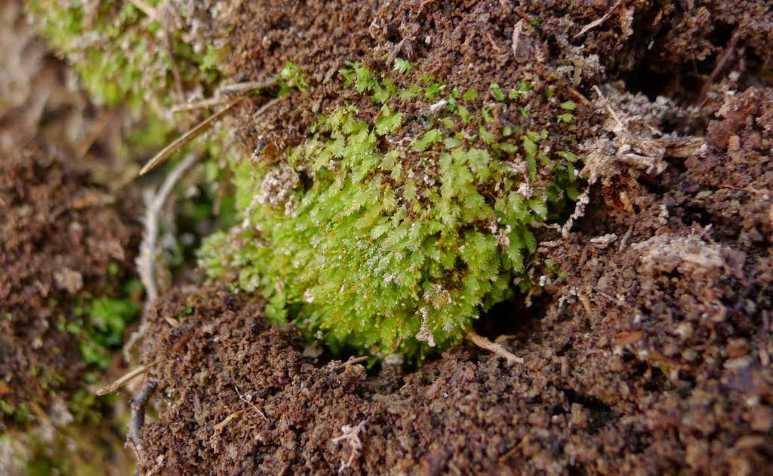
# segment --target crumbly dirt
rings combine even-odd
[[[487,89],[492,82],[511,88],[520,79],[556,82],[559,89],[571,89],[580,105],[579,95],[594,100],[593,85],[623,78],[634,92],[643,91],[651,97],[665,95],[709,107],[710,88],[734,69],[743,88],[753,79],[770,81],[771,50],[767,47],[773,40],[773,22],[769,5],[761,0],[687,2],[638,0],[583,2],[544,1],[506,2],[494,0],[474,1],[324,1],[311,0],[302,2],[288,1],[237,2],[220,19],[226,42],[234,53],[226,74],[234,81],[263,80],[274,76],[289,61],[300,65],[310,86],[304,94],[295,94],[259,118],[253,116],[262,101],[244,107],[235,123],[245,147],[251,151],[260,145],[273,144],[279,149],[301,141],[318,113],[332,110],[343,101],[351,102],[346,90],[340,84],[337,73],[348,61],[361,61],[376,71],[389,72],[395,57],[407,58],[414,64],[413,81],[429,73],[450,87]],[[358,100],[359,111],[366,115],[378,111],[374,104]],[[589,127],[594,123],[584,116],[577,123]],[[520,31],[514,53],[514,30]],[[591,28],[584,28],[603,18],[603,22]]]
[[[116,295],[122,281],[133,268],[133,254],[138,242],[139,224],[125,217],[130,216],[129,209],[116,202],[116,197],[90,182],[86,175],[73,171],[65,160],[58,159],[37,148],[29,148],[20,152],[4,154],[0,160],[0,267],[4,271],[0,275],[0,397],[9,405],[35,405],[46,411],[54,395],[58,401],[69,399],[70,393],[82,387],[85,368],[76,339],[60,327],[70,319],[75,305],[87,298]],[[111,264],[115,267],[114,273],[107,270]]]
[[[201,38],[228,42],[232,55],[228,82],[265,79],[292,60],[303,69],[309,86],[260,118],[252,117],[263,100],[244,106],[235,122],[246,149],[269,143],[277,151],[302,139],[315,116],[353,98],[337,84],[336,73],[346,60],[360,60],[378,71],[389,71],[393,57],[405,57],[415,64],[413,81],[427,71],[454,87],[486,89],[492,81],[507,87],[525,75],[558,82],[561,94],[577,94],[579,131],[589,203],[565,234],[551,228],[540,229],[540,258],[528,273],[541,290],[500,306],[478,323],[477,329],[525,360],[513,366],[466,343],[413,370],[389,361],[371,368],[335,359],[304,341],[294,329],[268,326],[260,296],[235,293],[223,284],[179,285],[154,304],[143,346],[143,362],[153,366],[144,378],[158,381],[141,435],[140,469],[147,474],[621,474],[757,474],[773,463],[773,388],[771,322],[771,282],[773,94],[770,72],[773,25],[769,4],[761,0],[680,2],[639,0],[575,2],[432,1],[233,1],[216,21],[208,9],[180,0],[199,21]],[[0,398],[9,403],[32,402],[49,416],[82,384],[83,366],[74,338],[55,325],[72,309],[76,294],[110,294],[125,275],[107,272],[110,262],[129,273],[138,240],[135,202],[119,200],[71,165],[89,149],[100,152],[93,136],[116,133],[109,120],[66,92],[62,68],[24,28],[16,9],[0,9],[12,26],[0,39],[23,53],[1,56],[19,77],[0,76],[0,91],[15,102],[0,104],[0,391]],[[513,30],[522,21],[518,48],[513,52]],[[361,102],[362,114],[375,114],[375,105]],[[599,98],[592,86],[613,83],[601,89],[608,101]],[[604,21],[581,34],[583,27],[606,16]],[[71,130],[92,131],[74,141]],[[21,147],[30,141],[56,146]]]
[[[142,430],[141,469],[149,473],[418,474],[754,474],[773,462],[773,374],[771,370],[771,180],[770,154],[773,129],[773,91],[769,86],[771,15],[766,2],[522,2],[518,7],[496,1],[422,2],[242,2],[231,12],[229,41],[235,52],[230,76],[236,81],[267,79],[292,60],[303,68],[310,86],[261,118],[252,118],[257,106],[248,106],[240,112],[241,136],[247,149],[271,142],[278,150],[301,139],[314,115],[350,98],[332,79],[346,60],[359,60],[380,72],[391,68],[390,59],[398,55],[460,89],[497,82],[506,86],[526,74],[555,82],[588,108],[578,135],[588,183],[587,207],[578,207],[570,229],[541,228],[539,258],[528,274],[540,291],[500,305],[477,328],[525,360],[513,366],[466,343],[415,370],[386,362],[368,370],[361,364],[336,361],[303,341],[294,329],[270,327],[262,317],[262,299],[211,284],[177,289],[162,297],[152,311],[144,362],[154,365],[146,378],[159,381],[152,402],[156,414]],[[513,30],[522,20],[519,46],[513,53]],[[366,116],[374,105],[357,103]],[[609,11],[602,23],[582,31]]]
[[[361,364],[330,360],[305,345],[293,328],[276,329],[262,319],[260,299],[211,285],[196,289],[179,289],[164,297],[151,314],[154,340],[146,350],[147,362],[160,360],[149,376],[161,382],[155,398],[159,417],[144,428],[144,468],[147,472],[309,474],[353,473],[486,474],[655,474],[685,472],[696,474],[753,474],[773,461],[773,385],[771,331],[770,173],[773,90],[753,88],[727,99],[703,144],[689,158],[668,157],[668,167],[657,176],[621,166],[607,170],[593,190],[595,207],[568,237],[544,241],[539,252],[545,255],[543,291],[529,308],[506,306],[498,310],[498,327],[509,332],[499,340],[526,362],[509,367],[497,357],[463,345],[412,372],[387,363],[369,373]]]

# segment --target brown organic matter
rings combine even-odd
[[[352,102],[367,121],[377,116],[380,106],[342,86],[337,73],[349,61],[358,61],[380,74],[391,72],[396,58],[408,59],[414,67],[402,79],[418,84],[426,73],[461,91],[473,86],[485,95],[491,82],[510,88],[523,76],[577,103],[571,134],[546,113],[547,95],[533,101],[524,125],[573,139],[582,168],[582,192],[569,222],[535,228],[539,245],[523,278],[533,284],[474,323],[476,332],[516,357],[509,362],[466,341],[417,367],[392,354],[380,361],[357,355],[331,355],[291,326],[268,325],[263,297],[187,273],[148,308],[138,373],[114,408],[134,407],[129,436],[143,474],[761,474],[773,465],[772,204],[773,90],[770,71],[773,18],[768,2],[612,0],[587,2],[482,0],[234,1],[214,15],[214,2],[179,2],[198,26],[191,43],[225,42],[229,53],[222,72],[225,84],[271,81],[289,61],[298,65],[308,86],[258,116],[269,92],[234,106],[234,127],[246,159],[279,161],[285,148],[303,142],[317,116]],[[14,98],[0,106],[0,399],[6,408],[31,408],[37,424],[45,427],[83,386],[86,369],[75,337],[63,327],[85,297],[112,295],[132,274],[141,232],[135,184],[120,193],[96,183],[89,172],[105,171],[100,132],[120,136],[121,111],[95,111],[86,100],[63,87],[65,64],[50,57],[14,9],[4,16],[15,35],[0,33],[0,43],[17,45],[0,63],[19,76],[0,84],[0,94]],[[0,450],[10,448],[5,437],[27,430],[17,415],[0,413]],[[419,119],[435,102],[419,97],[405,112]],[[91,132],[78,144],[66,132],[82,119]],[[130,470],[116,452],[117,472]],[[0,469],[10,467],[0,451]]]
[[[117,203],[114,196],[90,182],[86,175],[72,170],[65,162],[34,147],[17,153],[5,153],[0,163],[0,267],[4,271],[0,275],[0,380],[4,385],[3,400],[10,405],[34,403],[45,409],[52,403],[51,397],[67,399],[70,392],[81,388],[86,368],[78,349],[77,339],[63,329],[72,317],[75,306],[85,298],[116,295],[126,271],[131,269],[131,258],[138,243],[139,227],[136,221],[126,218],[128,210]],[[117,271],[112,273],[108,270],[111,263]]]

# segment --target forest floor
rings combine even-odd
[[[130,287],[143,230],[141,188],[120,174],[121,111],[98,108],[73,86],[67,66],[49,54],[13,7],[0,7],[8,33],[0,34],[0,215],[0,432],[0,473],[29,472],[30,462],[62,470],[61,453],[100,454],[98,462],[115,474],[129,473],[133,454],[143,474],[261,473],[274,474],[624,474],[754,474],[773,463],[773,400],[771,284],[773,93],[769,47],[773,26],[766,2],[710,2],[693,12],[660,10],[646,2],[588,2],[584,8],[541,2],[523,8],[496,1],[462,2],[456,7],[430,2],[253,2],[234,13],[231,43],[237,46],[230,74],[237,80],[259,80],[291,60],[314,72],[308,89],[261,117],[261,129],[248,122],[261,103],[243,105],[234,123],[247,150],[266,140],[280,149],[302,139],[315,114],[352,98],[325,79],[353,58],[383,69],[377,58],[399,54],[457,88],[487,84],[525,73],[544,78],[560,65],[571,68],[577,83],[559,86],[578,94],[578,139],[586,143],[587,206],[568,234],[547,227],[539,232],[538,264],[530,269],[541,289],[497,306],[476,322],[477,332],[506,347],[522,361],[511,363],[466,342],[414,368],[390,359],[369,369],[355,356],[336,357],[303,339],[295,328],[270,326],[263,318],[263,298],[206,281],[196,271],[179,273],[148,311],[140,359],[148,370],[110,401],[92,397],[95,386],[130,369],[105,327],[125,336],[133,330],[129,319],[118,329],[95,324],[73,331],[79,309],[102,297],[140,307],[143,297]],[[105,340],[99,374],[84,359],[84,333],[93,332]],[[145,389],[148,397],[145,425],[127,420],[130,396]],[[40,442],[59,440],[65,434],[70,450],[39,449]],[[90,425],[100,434],[87,444],[73,434]],[[120,447],[126,427],[137,432],[129,453]],[[29,427],[43,428],[30,440]],[[540,18],[538,31],[527,21]]]

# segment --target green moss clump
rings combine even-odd
[[[26,6],[36,19],[42,32],[56,50],[64,54],[82,78],[87,90],[98,100],[107,105],[128,104],[134,108],[153,109],[156,113],[173,102],[177,79],[185,90],[204,88],[215,84],[219,77],[217,65],[218,50],[214,47],[198,54],[182,38],[180,32],[161,25],[157,20],[149,17],[129,2],[112,0],[93,2],[46,0],[26,0]],[[154,6],[160,2],[156,0],[147,0],[148,5]]]
[[[311,336],[321,338],[334,349],[347,347],[380,355],[395,353],[416,357],[455,343],[464,335],[479,312],[513,294],[513,279],[523,275],[527,258],[538,246],[530,226],[558,218],[576,194],[571,153],[551,154],[539,145],[548,139],[549,131],[521,130],[517,125],[501,126],[491,111],[520,106],[494,84],[490,91],[498,104],[489,104],[475,92],[447,91],[445,85],[427,78],[420,83],[400,86],[356,63],[341,72],[345,83],[357,95],[368,95],[382,108],[373,121],[365,120],[354,106],[342,107],[317,121],[307,142],[288,150],[280,160],[241,161],[234,164],[238,208],[244,219],[243,227],[211,237],[201,251],[201,263],[214,278],[236,269],[242,289],[261,289],[268,299],[267,315],[276,321],[292,321]],[[404,107],[417,96],[437,101],[425,114],[409,116]],[[561,145],[561,137],[550,140],[554,146]]]

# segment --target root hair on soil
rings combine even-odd
[[[603,24],[622,3],[622,0],[618,0],[603,16],[589,23],[578,32],[573,38],[576,39],[583,35],[589,31]]]
[[[359,436],[360,431],[364,428],[367,420],[364,420],[355,426],[347,425],[343,425],[341,428],[342,435],[332,439],[331,442],[336,443],[336,444],[342,441],[348,442],[351,450],[349,458],[346,461],[342,460],[338,472],[340,474],[348,468],[351,468],[352,464],[359,454],[363,446]]]
[[[123,350],[125,361],[130,362],[130,352],[138,340],[142,338],[147,328],[147,323],[145,316],[158,297],[158,287],[156,281],[156,260],[160,215],[164,206],[175,186],[184,175],[198,160],[198,154],[189,154],[178,164],[166,178],[156,193],[149,192],[147,198],[148,202],[144,219],[144,231],[139,253],[136,260],[136,265],[140,279],[146,291],[146,299],[139,328],[130,336],[125,345]]]
[[[240,400],[246,403],[251,406],[253,410],[265,420],[268,421],[268,419],[264,412],[257,407],[251,400],[246,398],[240,391],[237,385],[234,385],[234,388]]]

